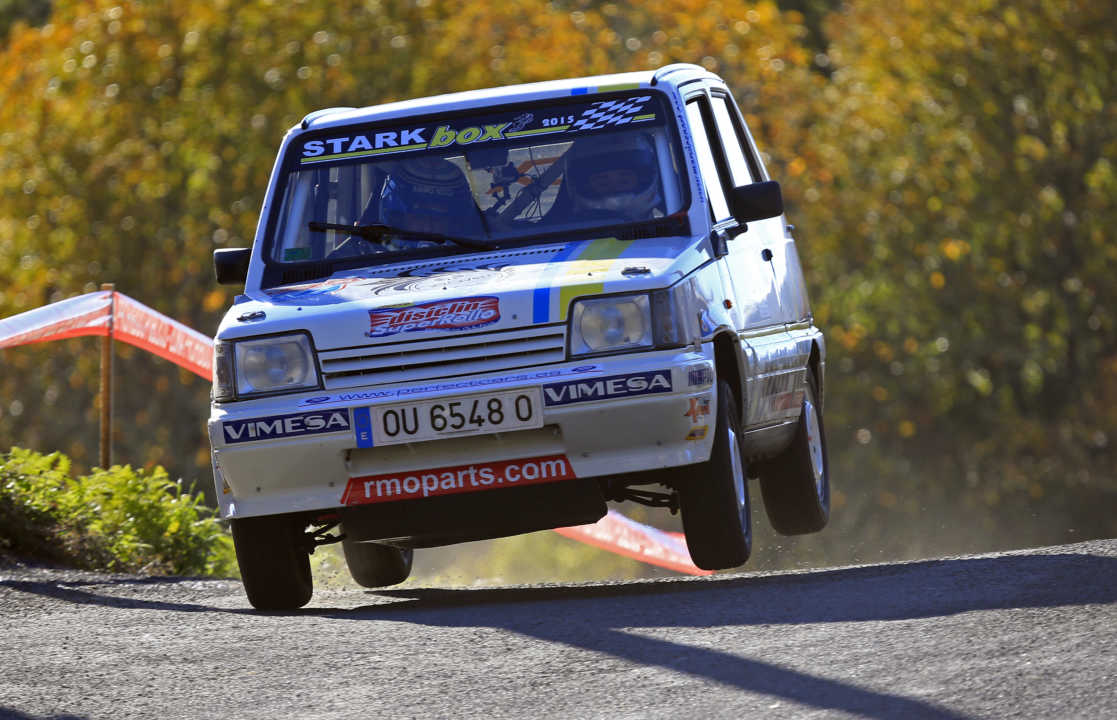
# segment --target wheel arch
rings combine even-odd
[[[808,369],[816,378],[818,395],[817,400],[820,410],[824,409],[825,401],[825,386],[823,352],[817,341],[812,341],[811,351],[807,365]]]
[[[716,376],[727,380],[733,392],[740,419],[743,426],[747,417],[746,402],[746,391],[744,381],[745,376],[744,359],[740,350],[740,344],[731,332],[722,332],[714,337],[714,355]]]

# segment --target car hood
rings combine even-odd
[[[527,247],[403,264],[348,270],[325,279],[252,292],[231,308],[219,328],[218,337],[224,339],[308,329],[318,350],[406,340],[435,339],[464,332],[500,330],[565,321],[571,300],[581,296],[646,290],[670,286],[710,259],[709,244],[701,240],[675,237],[625,241],[607,238]]]

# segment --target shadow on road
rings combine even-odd
[[[1117,601],[1117,557],[1076,554],[1046,554],[981,558],[947,559],[786,574],[641,581],[601,585],[474,589],[386,589],[367,592],[388,601],[340,612],[336,617],[349,617],[355,613],[377,613],[513,603],[569,602],[593,598],[595,615],[615,610],[626,626],[670,626],[709,627],[725,625],[790,624],[897,620],[945,616],[967,611],[1108,603]],[[707,616],[690,604],[684,617],[663,596],[684,593],[720,593],[730,591],[740,599],[733,616]]]
[[[0,579],[0,589],[9,589],[78,604],[85,604],[126,609],[141,609],[178,612],[218,612],[249,615],[256,614],[249,608],[223,608],[194,603],[170,602],[139,597],[115,594],[118,589],[134,592],[137,588],[147,590],[147,594],[157,594],[163,587],[173,591],[174,586],[189,582],[207,581],[201,578],[161,577],[139,578],[115,578],[107,577],[94,580],[36,580]]]
[[[1037,555],[931,561],[784,575],[642,582],[615,585],[471,590],[411,589],[370,592],[382,602],[349,610],[317,611],[323,617],[352,621],[379,619],[441,627],[494,627],[570,647],[604,653],[642,665],[653,665],[734,687],[818,708],[883,718],[906,717],[958,718],[964,716],[920,700],[858,687],[714,649],[700,648],[632,633],[631,628],[707,627],[856,622],[937,617],[978,610],[1048,607],[1117,602],[1117,558],[1077,554]],[[717,602],[703,602],[703,594],[719,593]]]
[[[744,575],[590,585],[492,589],[403,589],[368,592],[373,603],[350,609],[311,608],[294,614],[347,622],[386,620],[436,627],[492,627],[566,646],[603,653],[639,664],[657,666],[748,691],[778,697],[809,706],[877,717],[962,717],[947,709],[919,700],[867,689],[724,652],[636,634],[639,628],[703,628],[901,620],[938,617],[979,610],[1053,607],[1117,602],[1117,558],[1073,553],[927,561],[774,575]],[[149,599],[163,592],[171,595],[180,578],[50,582],[6,579],[0,587],[75,603],[163,611],[236,613],[250,617],[252,611]]]
[[[0,720],[85,720],[84,716],[71,715],[71,714],[45,716],[30,715],[12,708],[0,706]]]

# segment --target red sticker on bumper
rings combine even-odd
[[[480,491],[508,487],[547,483],[577,478],[566,455],[553,455],[543,457],[529,458],[418,470],[350,478],[340,502],[345,505],[368,504]]]

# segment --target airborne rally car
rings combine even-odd
[[[230,521],[246,593],[255,608],[296,608],[308,602],[312,589],[308,552],[339,537],[355,581],[370,588],[402,582],[410,572],[414,549],[594,522],[606,513],[606,501],[630,500],[681,510],[687,545],[697,566],[716,570],[742,565],[751,553],[749,478],[758,478],[768,516],[778,532],[793,534],[819,531],[829,519],[829,481],[822,415],[825,342],[812,320],[791,226],[785,222],[778,183],[770,181],[745,123],[723,80],[694,65],[676,65],[645,72],[474,91],[366,108],[338,108],[311,113],[283,139],[252,248],[215,251],[218,281],[245,286],[216,333],[214,400],[208,426],[221,514]]]

